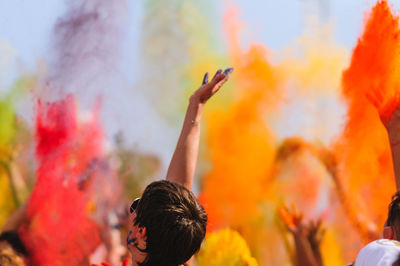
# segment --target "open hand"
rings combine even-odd
[[[288,230],[292,233],[299,233],[303,228],[302,222],[303,218],[303,213],[298,211],[294,204],[291,205],[291,210],[289,209],[287,205],[283,205],[278,209],[278,213],[280,217],[286,226]]]
[[[325,233],[325,229],[322,227],[322,223],[321,219],[316,220],[318,221],[310,221],[308,225],[304,226],[306,227],[307,237],[310,244],[313,249],[319,247],[322,241],[323,237]]]
[[[383,96],[381,91],[371,91],[366,94],[367,99],[376,107],[379,114],[380,119],[385,128],[386,128],[391,146],[400,144],[400,110],[399,97],[394,97],[387,103],[383,104],[384,100]]]
[[[192,101],[199,102],[197,103],[203,104],[216,93],[229,78],[230,73],[232,73],[234,69],[232,68],[228,68],[223,72],[223,74],[221,69],[216,72],[216,73],[210,82],[208,81],[209,73],[207,72],[204,77],[203,80],[201,87],[194,92],[190,99]]]

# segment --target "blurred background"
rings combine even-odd
[[[213,237],[203,247],[197,264],[232,265],[235,253],[246,266],[247,260],[263,265],[293,265],[295,252],[292,238],[278,215],[279,206],[294,202],[306,220],[321,220],[325,231],[321,244],[324,265],[341,265],[352,262],[363,244],[378,237],[386,217],[387,206],[395,189],[388,142],[375,108],[360,95],[349,93],[358,84],[344,81],[342,72],[351,68],[353,51],[364,32],[376,0],[286,0],[276,1],[146,0],[136,1],[114,0],[54,0],[39,4],[33,0],[0,1],[0,226],[4,225],[13,212],[28,201],[27,222],[22,229],[25,240],[36,255],[34,259],[41,265],[63,265],[67,258],[76,257],[75,265],[107,260],[117,265],[126,254],[125,243],[127,206],[153,180],[163,178],[176,144],[189,96],[199,86],[205,72],[230,67],[236,68],[230,80],[207,106],[203,118],[201,147],[194,190],[209,214],[208,235]],[[387,16],[398,13],[400,2],[390,1]],[[59,242],[62,248],[39,250]],[[226,257],[211,252],[212,248],[220,250]],[[79,243],[87,243],[87,249],[79,250]],[[100,236],[91,238],[89,232]]]

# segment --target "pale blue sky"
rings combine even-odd
[[[235,2],[241,9],[241,16],[246,26],[245,38],[263,42],[271,49],[276,49],[286,45],[302,33],[305,16],[322,13],[325,18],[328,14],[328,20],[335,26],[335,36],[338,43],[345,45],[349,50],[353,47],[362,28],[363,13],[376,2],[372,0],[336,0],[332,1],[324,0],[243,0]],[[38,5],[38,1],[28,0],[0,0],[0,39],[7,41],[15,50],[22,62],[28,66],[32,67],[37,59],[42,57],[46,54],[50,33],[55,21],[62,13],[65,7],[64,0],[40,1],[43,5]],[[130,25],[128,42],[133,42],[126,45],[134,45],[139,28],[142,1],[134,0],[129,0]],[[219,12],[223,11],[223,1],[215,1]],[[399,8],[399,1],[391,1],[395,8]]]

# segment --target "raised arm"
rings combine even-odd
[[[399,191],[400,189],[400,106],[396,108],[396,109],[390,117],[388,121],[386,121],[382,119],[383,123],[384,124],[388,134],[390,145],[392,156],[394,171],[397,191]]]
[[[174,153],[169,166],[166,178],[169,181],[181,184],[190,190],[191,190],[197,161],[200,137],[200,121],[203,107],[207,100],[215,94],[229,78],[229,74],[233,71],[233,68],[228,68],[222,74],[222,70],[218,70],[212,80],[208,83],[208,71],[205,75],[201,87],[193,93],[189,100],[189,104],[186,113],[181,133]]]
[[[375,106],[379,114],[381,120],[388,134],[391,151],[395,177],[396,187],[398,192],[400,189],[400,104],[392,113],[392,106],[396,106],[397,99],[393,98],[388,103],[384,104],[386,102],[384,99],[383,92],[379,90],[371,90],[365,95],[370,102]]]
[[[315,222],[311,221],[308,225],[303,225],[303,214],[298,212],[293,204],[291,211],[287,206],[283,206],[278,209],[278,212],[288,231],[293,235],[295,248],[295,264],[299,266],[323,266],[322,258],[320,250],[320,245],[324,232],[324,231],[321,227],[321,221]]]

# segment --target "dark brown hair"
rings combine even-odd
[[[392,197],[392,201],[389,206],[388,217],[386,223],[386,225],[391,226],[393,227],[396,235],[396,239],[399,240],[400,236],[400,192],[396,192]]]
[[[199,203],[193,193],[184,187],[178,184],[163,180],[154,182],[147,186],[139,202],[136,212],[136,216],[135,225],[146,228],[147,243],[145,252],[147,252],[147,258],[142,265],[160,265],[175,266],[183,263],[190,259],[192,255],[198,251],[206,233],[207,215],[203,208]]]

